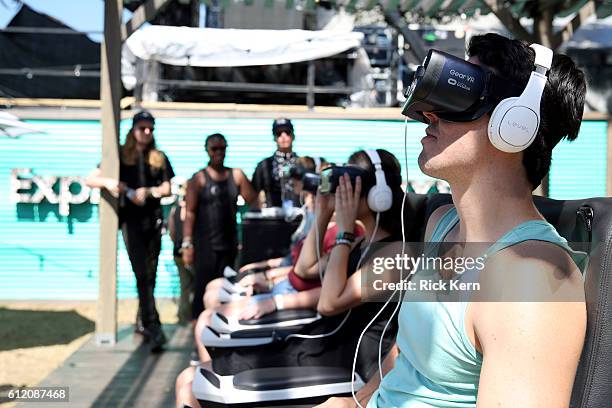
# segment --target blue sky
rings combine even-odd
[[[53,17],[74,29],[81,31],[103,31],[103,22],[104,4],[103,0],[24,0],[22,1],[36,11],[44,13]],[[0,0],[0,28],[4,28],[17,12],[20,6],[12,0]],[[90,38],[95,41],[101,41],[102,35],[90,35]],[[124,11],[124,21],[129,18],[131,14],[129,11]]]

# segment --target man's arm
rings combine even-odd
[[[93,188],[103,188],[109,191],[116,196],[121,192],[126,190],[125,184],[114,179],[102,176],[101,169],[97,167],[87,176],[85,182],[88,187]]]
[[[235,168],[233,171],[234,178],[239,188],[240,195],[242,196],[247,204],[252,206],[257,204],[257,194],[253,188],[251,183],[241,169]]]
[[[174,215],[176,211],[180,211],[180,207],[174,206],[173,206],[170,211],[168,215],[167,222],[168,232],[171,239],[174,243],[176,234],[175,235],[176,230],[175,226]]]
[[[265,194],[260,194],[265,187],[264,185],[265,183],[264,181],[265,177],[263,173],[266,170],[264,164],[266,159],[265,159],[258,163],[254,172],[251,180],[251,184],[255,193],[257,197],[257,204],[253,205],[255,207],[264,208],[266,203]]]
[[[203,179],[198,171],[188,182],[186,189],[185,202],[186,200],[185,214],[185,218],[183,226],[183,244],[188,244],[192,247],[183,247],[183,260],[186,265],[191,265],[193,262],[193,256],[194,252],[193,245],[193,230],[198,203],[198,194],[200,190],[200,178]]]
[[[507,299],[510,292],[511,301],[471,303],[465,316],[471,315],[475,345],[482,351],[483,359],[477,402],[477,407],[515,407],[534,408],[538,407],[555,408],[568,407],[576,371],[584,340],[586,327],[586,309],[583,296],[584,292],[580,273],[564,250],[552,244],[541,242],[529,241],[499,253],[487,262],[485,289],[492,284],[503,284],[503,296]],[[531,297],[522,301],[516,294]],[[470,321],[466,318],[466,328]]]
[[[149,195],[156,198],[166,197],[171,195],[171,185],[170,181],[163,181],[159,186],[147,188],[147,195]]]

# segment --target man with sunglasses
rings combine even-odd
[[[270,207],[281,207],[284,201],[291,201],[294,206],[299,206],[299,199],[292,189],[288,170],[295,165],[298,156],[292,149],[292,145],[295,138],[294,132],[294,128],[290,120],[286,118],[280,118],[273,121],[272,132],[277,145],[277,149],[273,155],[259,162],[254,173],[252,181],[253,187],[258,195],[262,190],[265,194],[265,206]],[[264,204],[260,199],[260,203],[263,208]]]
[[[227,146],[227,141],[223,135],[216,133],[206,137],[205,147],[209,157],[208,166],[194,174],[188,183],[186,194],[186,212],[183,230],[182,254],[185,265],[194,265],[194,295],[192,307],[192,316],[195,321],[204,309],[203,296],[206,285],[212,280],[222,276],[223,269],[227,266],[233,266],[238,247],[236,219],[238,194],[250,205],[258,198],[249,181],[242,170],[238,168],[229,168],[224,165]]]
[[[128,255],[135,275],[139,304],[136,326],[136,332],[142,335],[144,340],[148,342],[152,352],[162,351],[166,338],[161,326],[158,312],[156,308],[154,294],[159,255],[161,248],[161,233],[163,221],[163,213],[161,205],[161,198],[171,195],[170,181],[175,175],[167,155],[157,148],[154,135],[155,119],[149,111],[140,111],[133,116],[132,125],[120,150],[120,163],[119,180],[103,177],[99,166],[87,177],[87,185],[96,188],[102,188],[119,197],[119,222]]]

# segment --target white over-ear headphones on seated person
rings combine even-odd
[[[496,107],[491,115],[488,127],[489,140],[499,150],[510,153],[515,153],[524,150],[532,143],[536,136],[540,125],[540,104],[547,79],[546,74],[552,64],[553,54],[552,50],[539,44],[534,43],[529,47],[535,50],[535,67],[524,90],[520,96],[503,99]]]
[[[391,189],[387,184],[381,161],[380,156],[376,150],[365,150],[375,170],[375,176],[376,184],[368,191],[367,201],[369,208],[373,211],[379,213],[387,211],[392,207],[393,197]]]

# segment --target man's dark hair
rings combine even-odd
[[[205,140],[205,149],[208,149],[208,146],[211,141],[222,141],[226,144],[227,144],[227,140],[226,139],[222,134],[218,133],[216,133],[209,135]]]
[[[552,150],[557,143],[564,138],[573,141],[578,135],[582,118],[586,91],[586,84],[584,74],[567,55],[555,53],[540,106],[540,125],[535,140],[523,153],[523,162],[529,182],[535,190],[550,169]],[[477,57],[480,63],[493,69],[497,74],[518,85],[523,89],[526,85],[534,66],[535,52],[525,41],[514,40],[495,34],[489,34],[474,36],[469,43],[467,54],[471,57]]]

